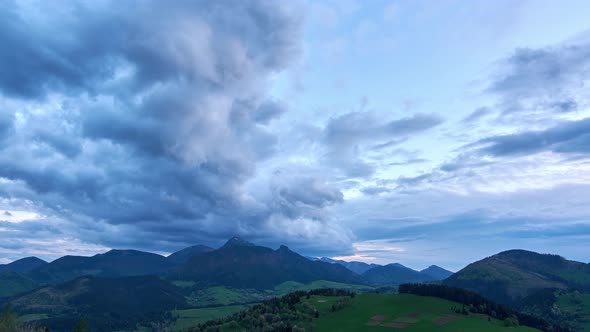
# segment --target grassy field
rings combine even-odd
[[[300,282],[291,281],[285,282],[275,286],[275,292],[281,295],[287,294],[291,292],[301,290],[305,291],[315,289],[325,288],[346,289],[355,291],[360,292],[367,292],[373,290],[373,287],[362,285],[350,284],[321,280],[317,280],[319,281],[314,281],[308,284],[298,283]]]
[[[174,329],[176,331],[205,322],[209,320],[215,319],[227,316],[245,309],[248,307],[244,305],[233,305],[235,306],[212,307],[208,308],[204,308],[181,310],[172,311],[173,316],[177,318]]]
[[[557,307],[563,312],[576,315],[579,319],[580,324],[578,325],[581,329],[580,331],[586,332],[590,332],[590,294],[587,294],[575,292],[569,292],[557,297]]]
[[[320,312],[320,317],[317,321],[317,331],[385,331],[390,330],[394,327],[405,332],[447,331],[451,332],[495,332],[504,330],[514,332],[531,332],[539,330],[526,327],[504,327],[503,322],[493,319],[489,322],[487,316],[471,314],[467,316],[456,314],[449,309],[453,306],[460,306],[455,303],[441,299],[404,294],[395,295],[387,294],[362,294],[355,297],[347,307],[334,312],[330,311],[332,305],[338,301],[339,297],[329,297],[313,296],[306,300]]]

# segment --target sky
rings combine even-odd
[[[115,248],[131,248],[166,254],[198,243],[217,247],[234,234],[270,248],[284,244],[302,254],[386,264],[397,262],[417,269],[436,264],[455,271],[474,261],[514,247],[554,254],[585,262],[590,262],[590,5],[587,1],[502,0],[244,1],[9,1],[0,2],[0,264],[33,255],[49,260],[65,255],[91,255]]]

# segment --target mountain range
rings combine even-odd
[[[559,256],[543,254],[522,250],[508,250],[473,263],[454,274],[436,265],[417,271],[398,263],[383,265],[341,261],[324,257],[314,258],[304,257],[284,246],[274,249],[256,245],[234,236],[218,249],[200,245],[185,248],[167,257],[156,254],[134,250],[113,250],[89,257],[77,256],[65,256],[48,263],[35,257],[30,257],[0,266],[0,305],[9,302],[21,313],[47,316],[46,321],[49,326],[69,326],[74,318],[83,313],[98,326],[106,313],[110,316],[106,320],[116,325],[100,327],[105,331],[155,319],[166,319],[158,316],[173,309],[202,303],[203,297],[220,292],[221,296],[254,292],[259,299],[288,284],[306,286],[323,280],[325,284],[387,286],[405,283],[437,282],[474,291],[490,299],[528,313],[543,317],[578,328],[585,318],[579,313],[590,313],[590,305],[585,304],[590,297],[590,265],[565,259]],[[561,307],[567,301],[569,307]]]
[[[182,280],[192,282],[200,287],[217,286],[264,289],[273,287],[285,281],[293,281],[304,283],[321,280],[345,283],[364,284],[397,284],[405,282],[432,281],[442,280],[452,272],[433,266],[423,271],[415,271],[397,263],[384,266],[359,262],[349,262],[327,258],[309,259],[294,252],[284,245],[275,250],[265,247],[255,245],[237,237],[232,237],[221,247],[217,249],[201,245],[192,246],[173,253],[167,257],[152,253],[133,250],[113,250],[89,257],[83,256],[65,256],[48,263],[35,257],[24,258],[5,265],[0,265],[0,272],[13,272],[19,275],[0,276],[0,280],[10,280],[14,283],[19,279],[17,290],[34,288],[30,285],[49,285],[62,283],[84,276],[109,277],[124,277],[150,275],[162,276],[170,280]],[[12,295],[16,292],[0,292],[0,297]]]
[[[204,287],[209,286],[227,286],[237,288],[248,288],[267,289],[287,281],[295,281],[303,283],[308,283],[315,280],[324,280],[347,283],[363,283],[362,277],[342,266],[318,261],[312,261],[292,251],[287,246],[281,246],[276,250],[255,245],[235,237],[229,240],[220,249],[200,254],[193,255],[188,261],[173,272],[172,277],[176,279],[192,281]]]
[[[370,283],[376,285],[391,284],[416,283],[443,280],[453,273],[437,266],[432,266],[422,271],[417,271],[397,263],[393,263],[387,265],[375,267],[368,270],[362,274],[363,278]]]
[[[382,265],[370,263],[370,264],[362,262],[354,261],[349,262],[341,260],[337,260],[326,257],[319,258],[309,258],[313,260],[318,260],[324,262],[341,265],[350,270],[360,275],[372,268],[377,267]]]

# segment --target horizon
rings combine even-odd
[[[451,272],[455,273],[466,267],[468,265],[475,262],[470,262],[458,269],[453,269],[437,264],[433,264],[426,266],[418,267],[409,265],[403,262],[396,261],[388,262],[383,262],[377,263],[373,261],[366,261],[350,259],[341,259],[342,257],[335,256],[331,257],[321,256],[310,256],[294,251],[302,257],[317,259],[326,258],[348,262],[360,262],[370,264],[374,263],[383,266],[393,264],[399,264],[417,271],[420,271],[433,266],[443,268]],[[66,255],[69,256],[90,257],[107,253],[111,251],[137,251],[155,254],[165,257],[168,257],[176,252],[157,252],[145,251],[132,248],[111,248],[106,251],[97,252],[93,254],[81,255]],[[200,246],[205,246],[215,250],[221,249],[225,244],[234,239],[243,240],[256,246],[266,247],[256,243],[249,242],[249,241],[238,236],[233,236],[224,243],[213,247],[201,244],[195,244],[184,248],[180,248],[177,252],[191,247]],[[8,264],[22,259],[33,258],[41,259],[49,263],[65,256],[58,257],[54,259],[45,259],[35,256],[27,256],[25,257],[21,257],[9,262],[1,263],[0,264]],[[494,254],[500,254],[509,251],[520,250],[529,251],[521,248],[510,248]],[[273,247],[267,247],[274,250],[279,250],[283,245],[279,245],[276,249]],[[494,255],[489,255],[476,260],[479,261]],[[546,255],[551,253],[538,252],[538,254]],[[567,257],[559,256],[567,260],[572,260]],[[590,264],[587,262],[583,262],[581,263]]]
[[[199,244],[216,247],[235,234],[258,245],[276,248],[282,243],[301,255],[373,263],[399,263],[412,268],[436,265],[455,272],[473,262],[513,248],[553,254],[584,263],[590,263],[590,3],[584,1],[458,1],[451,3],[399,0],[356,1],[346,0],[171,2],[146,1],[137,6],[108,0],[97,2],[63,2],[7,1],[0,4],[0,163],[0,265],[31,255],[50,261],[66,255],[88,256],[118,247],[162,254]]]

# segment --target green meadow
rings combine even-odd
[[[316,331],[389,331],[393,329],[408,332],[446,331],[451,332],[494,332],[506,330],[512,332],[529,332],[540,331],[535,329],[521,326],[515,327],[505,327],[503,321],[492,319],[484,315],[463,315],[454,313],[450,307],[461,306],[453,302],[431,297],[424,297],[406,294],[361,294],[352,299],[347,306],[339,310],[331,312],[332,305],[339,301],[340,297],[313,296],[305,300],[319,311],[319,318],[316,322]]]
[[[176,331],[205,322],[209,320],[215,319],[227,316],[245,309],[248,307],[244,305],[235,305],[231,306],[213,307],[172,311],[173,317],[177,318],[173,329]]]

